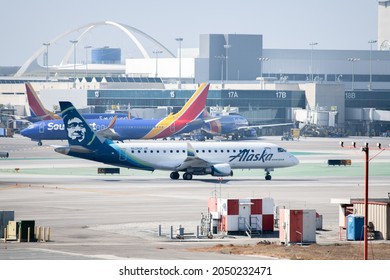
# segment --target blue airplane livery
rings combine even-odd
[[[271,180],[270,172],[277,168],[291,167],[299,164],[299,160],[280,146],[262,141],[194,142],[172,142],[140,141],[125,143],[118,143],[101,136],[91,128],[70,102],[60,102],[61,109],[68,142],[68,146],[55,147],[55,152],[74,157],[103,163],[120,167],[150,171],[159,170],[171,171],[170,178],[176,180],[180,178],[180,172],[183,172],[182,179],[191,180],[194,175],[233,176],[233,169],[265,169],[265,180]]]
[[[203,82],[179,112],[175,114],[171,114],[162,119],[95,119],[87,119],[88,125],[99,135],[113,140],[117,140],[121,141],[129,139],[155,139],[169,137],[175,134],[183,133],[187,133],[193,130],[198,129],[206,122],[201,118],[206,105],[209,88],[209,84]],[[38,141],[38,145],[42,145],[42,140],[67,140],[64,122],[60,119],[58,120],[51,120],[36,122],[21,131],[22,135],[29,138],[34,141]]]

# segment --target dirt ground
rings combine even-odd
[[[302,246],[299,244],[291,245],[287,246],[266,241],[261,241],[254,245],[235,245],[231,244],[223,245],[218,245],[211,247],[194,249],[194,251],[211,252],[218,252],[222,254],[258,255],[270,257],[278,259],[305,260],[360,260],[364,259],[364,242],[354,243],[338,243],[327,245],[311,244]],[[370,242],[368,246],[368,259],[373,260],[390,260],[390,243],[378,243]]]

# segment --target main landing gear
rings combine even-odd
[[[185,172],[183,175],[183,179],[186,180],[192,180],[193,176],[192,173]],[[171,172],[170,177],[171,179],[175,180],[179,179],[180,176],[178,172]]]

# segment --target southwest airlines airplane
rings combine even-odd
[[[60,102],[61,109],[69,146],[57,147],[55,151],[62,154],[122,167],[151,171],[158,170],[171,171],[170,178],[175,180],[180,178],[179,172],[183,172],[183,180],[191,180],[194,175],[233,176],[233,169],[264,169],[266,173],[265,180],[271,180],[270,172],[277,168],[289,167],[299,164],[298,159],[281,147],[274,144],[254,141],[246,142],[170,142],[158,143],[149,141],[125,143],[115,143],[111,140],[100,136],[91,128],[70,102]]]
[[[155,139],[169,137],[175,134],[183,133],[187,133],[193,130],[200,128],[206,121],[201,118],[206,105],[206,101],[209,89],[209,84],[202,83],[196,91],[179,112],[169,115],[163,119],[87,119],[88,125],[99,135],[109,139],[122,141],[129,139]],[[34,141],[38,141],[38,145],[42,145],[42,140],[66,140],[67,136],[62,118],[59,120],[52,120],[36,122],[21,131],[22,135],[29,138]]]
[[[42,103],[37,94],[33,88],[30,82],[25,83],[26,91],[27,98],[30,110],[30,116],[27,117],[27,120],[31,122],[36,122],[44,120],[52,120],[61,119],[61,116],[55,113],[50,111],[44,107]],[[130,118],[128,114],[121,113],[117,114],[109,113],[85,113],[81,115],[86,119],[111,119],[115,117],[119,118],[126,118],[124,119]]]

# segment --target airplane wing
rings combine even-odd
[[[0,115],[12,118],[17,121],[24,122],[30,122],[27,118],[26,116],[22,116],[18,115],[10,114],[1,113]]]
[[[212,165],[211,163],[207,161],[202,159],[197,156],[195,151],[191,144],[188,141],[187,144],[187,157],[182,164],[178,165],[176,168],[177,171],[184,170],[190,168],[209,167]]]
[[[238,127],[237,130],[245,130],[253,128],[261,129],[267,127],[285,126],[289,126],[294,124],[292,123],[282,123],[278,124],[270,124],[258,125],[254,125]]]
[[[208,118],[204,119],[202,118],[193,120],[187,123],[186,126],[194,125],[198,125],[211,122],[217,120],[221,118],[217,117],[214,117],[216,118]]]

